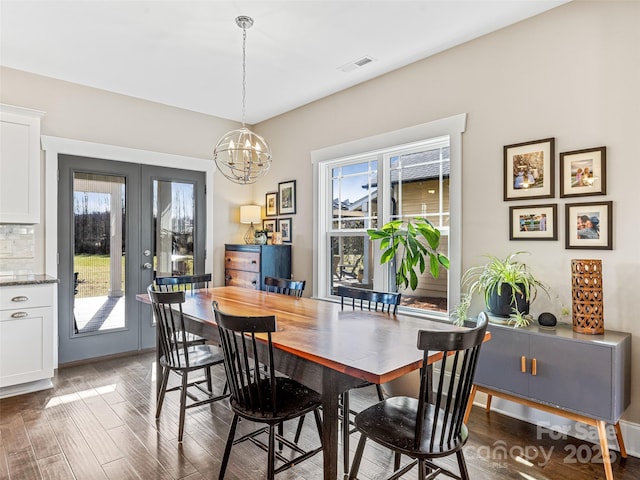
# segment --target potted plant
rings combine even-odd
[[[267,240],[269,231],[265,229],[260,229],[255,231],[254,237],[255,239],[255,243],[258,244],[263,245],[267,243]]]
[[[463,286],[467,286],[469,296],[479,291],[483,294],[486,305],[490,312],[499,317],[510,318],[519,326],[528,324],[529,305],[536,297],[539,288],[549,295],[549,287],[535,277],[526,264],[516,259],[517,256],[526,252],[518,252],[512,253],[503,259],[488,254],[489,262],[484,265],[473,267],[467,270],[463,276],[462,281]]]
[[[418,284],[418,272],[424,273],[428,263],[430,273],[433,278],[438,278],[440,266],[449,269],[449,259],[437,251],[440,240],[440,231],[431,224],[427,219],[420,217],[404,220],[394,220],[387,223],[379,229],[368,229],[367,233],[372,240],[380,240],[380,248],[382,252],[380,263],[385,264],[394,259],[400,254],[400,259],[396,269],[396,285],[415,290]]]

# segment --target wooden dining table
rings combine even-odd
[[[220,310],[230,314],[246,316],[276,315],[277,329],[273,337],[275,369],[321,393],[323,412],[323,479],[336,480],[338,476],[338,432],[339,410],[338,399],[340,394],[366,381],[380,385],[422,367],[423,352],[417,349],[417,334],[420,329],[437,330],[464,330],[445,321],[432,320],[404,314],[389,314],[364,310],[341,309],[340,303],[295,297],[230,286],[198,290],[193,294],[187,293],[183,308],[188,330],[215,342],[219,340],[211,304],[214,300],[218,302]],[[438,351],[429,356],[429,364],[442,358]],[[139,294],[138,300],[150,303],[147,294]]]

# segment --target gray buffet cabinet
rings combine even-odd
[[[607,422],[614,425],[621,456],[627,457],[618,420],[630,402],[631,354],[631,334],[606,330],[603,335],[587,335],[574,332],[571,325],[559,324],[551,330],[537,325],[516,329],[511,326],[490,324],[491,339],[482,346],[465,422],[469,415],[476,391],[488,394],[486,412],[490,411],[492,395],[596,427],[599,436],[603,462],[607,480],[613,480],[606,430]]]

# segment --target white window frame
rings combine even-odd
[[[378,152],[399,148],[441,136],[448,136],[450,148],[450,173],[449,184],[450,190],[449,255],[451,262],[448,277],[448,288],[450,303],[455,304],[460,297],[461,255],[461,220],[462,186],[461,176],[462,166],[462,135],[466,128],[466,112],[442,119],[317,150],[311,152],[311,157],[313,172],[313,251],[315,251],[313,269],[313,297],[318,298],[329,298],[328,285],[325,281],[330,264],[328,256],[329,248],[325,219],[329,218],[331,202],[326,201],[331,195],[331,185],[326,170],[338,159],[355,159],[359,156],[365,159]],[[379,265],[379,250],[374,248],[375,255],[374,264]],[[385,168],[382,176],[390,174]],[[382,178],[387,183],[388,178]],[[384,284],[382,288],[388,289]]]

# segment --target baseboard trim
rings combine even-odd
[[[30,393],[47,389],[53,388],[52,379],[43,379],[36,381],[0,388],[0,399]]]
[[[555,415],[547,413],[494,396],[491,403],[491,410],[532,424],[557,433],[559,435],[566,435],[593,443],[598,443],[598,435],[595,428]],[[634,457],[640,458],[640,424],[621,420],[620,424],[627,454]],[[613,429],[609,426],[608,433],[609,448],[618,452],[619,448]],[[475,397],[474,405],[484,409],[486,404],[486,395],[480,392]],[[542,429],[539,434],[545,435]]]

